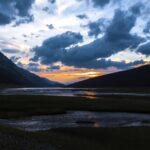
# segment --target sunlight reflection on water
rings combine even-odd
[[[0,124],[7,125],[9,125],[23,130],[30,131],[40,131],[52,129],[56,128],[71,127],[93,127],[97,128],[102,127],[129,127],[143,126],[150,127],[150,114],[134,113],[106,112],[100,112],[80,111],[69,111],[65,114],[54,115],[42,116],[35,116],[24,119],[0,119]]]
[[[119,96],[117,95],[126,96],[149,96],[150,98],[150,93],[145,93],[127,92],[116,92],[118,91],[113,92],[113,89],[112,89],[105,91],[105,89],[101,88],[102,89],[90,88],[14,88],[12,89],[5,89],[1,91],[0,90],[0,94],[5,95],[37,95],[54,96],[66,96],[70,97],[75,96],[82,97],[86,97],[90,99],[96,99],[97,97],[104,96]]]

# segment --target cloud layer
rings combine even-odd
[[[82,41],[82,36],[78,33],[67,32],[61,35],[56,36],[49,39],[43,42],[42,46],[34,48],[35,55],[32,60],[40,60],[44,64],[50,65],[57,62],[61,62],[65,65],[70,66],[90,68],[106,68],[111,66],[115,66],[118,68],[123,68],[131,66],[139,63],[143,64],[143,61],[136,61],[132,63],[127,63],[124,61],[119,62],[115,62],[110,60],[105,59],[109,57],[114,54],[124,50],[128,48],[132,49],[136,49],[140,43],[144,41],[144,39],[135,34],[130,33],[132,29],[135,25],[137,20],[138,15],[140,15],[143,7],[139,2],[131,7],[127,11],[123,11],[119,9],[116,10],[113,18],[109,25],[105,30],[104,35],[100,38],[96,39],[92,42],[88,44],[81,46],[78,45],[74,47],[66,48],[74,44],[76,44]],[[90,32],[89,33],[90,36],[94,35],[96,38],[101,32],[100,25],[104,26],[102,20],[97,21],[89,23]],[[99,3],[96,0],[95,3]],[[143,53],[145,52],[143,49]]]
[[[76,44],[80,42],[82,42],[83,38],[81,35],[81,34],[68,31],[69,32],[64,33],[60,35],[58,35],[54,37],[50,38],[43,42],[42,46],[38,47],[36,47],[32,50],[35,52],[35,55],[33,59],[31,60],[38,61],[40,59],[42,63],[46,64],[50,64],[61,60],[61,59],[65,54],[66,53],[65,48],[66,48],[72,45]]]
[[[1,0],[0,3],[0,25],[3,25],[8,24],[18,16],[21,17],[29,17],[30,15],[29,11],[34,1],[35,0]]]
[[[27,69],[36,72],[44,71],[51,72],[62,69],[62,66],[68,67],[72,67],[75,69],[85,69],[90,70],[94,69],[98,70],[113,67],[117,70],[129,68],[138,65],[150,62],[150,0],[132,0],[134,1],[126,0],[73,0],[69,1],[65,0],[0,0],[0,51],[1,51],[15,62]]]

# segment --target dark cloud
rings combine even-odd
[[[136,35],[134,35],[130,34],[131,29],[134,27],[136,20],[136,16],[133,14],[132,14],[118,10],[117,10],[111,23],[106,30],[105,34],[102,38],[98,39],[91,43],[83,46],[73,48],[68,51],[63,58],[62,62],[69,63],[67,64],[71,63],[71,65],[75,65],[78,61],[79,62],[82,64],[84,64],[88,62],[97,62],[96,59],[101,58],[108,57],[114,54],[127,48],[135,48],[144,40]],[[121,31],[120,29],[121,27]]]
[[[48,12],[49,12],[49,6],[48,8],[47,6],[43,8],[43,11]]]
[[[109,4],[110,1],[117,1],[115,0],[86,0],[87,4],[88,5],[92,2],[95,8],[96,7],[104,7],[105,5]],[[85,1],[85,0],[75,0],[79,2]],[[121,0],[117,0],[119,1]]]
[[[60,68],[60,66],[56,65],[54,65],[50,67],[52,70],[59,70]]]
[[[10,59],[15,63],[22,57],[12,56]]]
[[[18,26],[22,24],[29,23],[34,21],[34,19],[33,15],[31,15],[29,16],[18,20],[18,22],[17,20],[13,26],[14,27]]]
[[[18,66],[19,66],[32,72],[44,72],[42,71],[47,72],[49,72],[57,70],[61,69],[59,68],[61,67],[57,65],[53,65],[44,69],[42,69],[40,68],[40,64],[39,63],[31,62],[30,63],[25,65],[20,62],[18,62]]]
[[[90,22],[87,26],[89,29],[88,35],[90,36],[94,36],[97,37],[100,33],[104,32],[104,30],[107,26],[107,21],[104,19],[100,19],[94,22]]]
[[[141,14],[141,12],[144,7],[143,3],[139,2],[137,3],[130,8],[130,10],[133,14],[137,15]]]
[[[110,26],[108,28],[106,32],[106,39],[110,41],[108,42],[118,42],[122,45],[126,45],[129,46],[131,45],[133,47],[137,46],[137,45],[139,42],[140,38],[134,35],[131,35],[130,32],[133,27],[134,27],[136,22],[137,16],[137,11],[136,13],[132,12],[132,11],[130,12],[128,12],[124,11],[126,12],[119,10],[117,10],[114,17],[112,22]],[[138,5],[139,9],[140,8],[142,7]],[[131,12],[133,13],[131,15]]]
[[[18,67],[25,68],[25,65],[23,64],[19,61],[17,64]]]
[[[46,25],[50,30],[54,29],[54,28],[53,24],[48,24]]]
[[[109,60],[103,59],[99,60],[90,60],[83,63],[78,62],[74,63],[75,62],[69,62],[70,67],[71,66],[74,66],[79,68],[83,67],[91,69],[91,68],[93,69],[97,69],[101,68],[105,69],[109,67],[115,67],[119,69],[126,69],[136,65],[140,65],[146,63],[142,60],[139,60],[134,62],[128,63],[124,62],[126,61],[121,61],[121,62]],[[66,62],[66,65],[68,65],[68,62]]]
[[[150,42],[148,43],[147,43],[143,45],[138,48],[137,52],[141,52],[140,53],[145,55],[150,56]]]
[[[53,65],[49,67],[48,67],[46,71],[49,71],[47,72],[52,71],[59,70],[60,68],[61,67],[57,65]]]
[[[35,0],[12,0],[10,1],[14,1],[15,5],[15,7],[18,11],[19,16],[23,17],[31,15],[29,13],[29,11],[30,9],[34,1]]]
[[[12,21],[11,20],[8,16],[3,15],[5,14],[0,13],[0,25],[3,25],[8,24]]]
[[[102,32],[100,27],[99,24],[100,23],[95,22],[91,22],[90,24],[89,22],[89,26],[88,24],[90,31],[88,33],[89,36],[95,36],[96,37]]]
[[[140,37],[136,35],[131,34],[131,30],[135,25],[138,15],[140,15],[141,5],[135,5],[133,6],[127,11],[116,10],[115,14],[112,20],[109,25],[105,30],[104,36],[86,45],[80,46],[76,46],[72,48],[66,49],[66,47],[79,42],[83,40],[80,34],[76,34],[71,32],[60,35],[49,39],[44,42],[41,47],[37,47],[32,50],[35,52],[35,58],[34,56],[33,60],[39,60],[44,64],[52,64],[59,61],[68,66],[82,67],[91,68],[103,68],[111,66],[115,66],[119,68],[122,68],[134,65],[133,63],[118,62],[114,62],[110,60],[108,60],[104,59],[114,54],[124,50],[128,48],[133,49],[137,48],[140,43],[144,41],[143,38]],[[100,34],[100,29],[95,31],[91,34],[97,36],[99,32]],[[99,61],[97,59],[101,58]],[[141,60],[140,63],[142,63]]]
[[[29,36],[25,34],[21,35],[26,38]]]
[[[30,15],[29,11],[32,5],[35,0],[1,0],[0,3],[0,25],[3,25],[8,24],[13,20],[15,20],[17,16],[24,18],[25,16],[26,18],[30,17]]]
[[[18,22],[17,20],[13,26],[14,27],[16,27],[22,24],[27,24],[34,21],[34,20],[33,16],[29,16],[29,17],[21,19],[18,20]]]
[[[149,34],[150,34],[150,21],[148,21],[143,31],[144,33]]]
[[[21,52],[17,49],[2,49],[1,51],[5,53],[14,54],[14,53],[18,53]]]
[[[47,6],[45,6],[42,10],[47,13],[50,14],[55,14],[56,9],[57,11],[56,0],[48,0],[48,2],[49,2]]]
[[[59,61],[59,59],[60,61],[65,52],[65,48],[66,48],[74,44],[76,44],[82,41],[83,39],[83,38],[80,33],[76,33],[68,31],[69,32],[64,33],[60,35],[58,35],[54,37],[50,38],[43,42],[42,46],[38,47],[36,47],[32,50],[35,52],[35,55],[33,59],[34,61],[38,61],[40,59],[42,63],[47,64]]]
[[[38,63],[34,63],[33,62],[29,63],[27,66],[26,64],[26,69],[32,72],[40,72],[42,70],[39,68],[39,64]]]
[[[12,4],[12,2],[8,0],[1,0],[0,3],[0,25],[2,25],[9,24],[13,18],[12,14],[14,13],[15,9],[11,6]]]
[[[80,14],[76,16],[77,18],[82,19],[87,19],[88,18],[87,15],[84,14]]]
[[[92,0],[94,4],[95,7],[100,7],[98,6],[103,7],[111,1],[109,0]]]
[[[52,3],[56,3],[56,0],[48,0],[48,2]]]
[[[32,72],[38,72],[42,71],[39,67],[39,65],[40,64],[31,62],[28,64],[23,64],[19,61],[17,64],[19,67],[23,68]]]

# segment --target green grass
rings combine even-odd
[[[123,96],[104,96],[97,99],[93,100],[87,98],[79,97],[64,97],[44,96],[23,96],[25,95],[19,96],[14,96],[16,95],[10,96],[6,95],[8,96],[1,95],[0,98],[0,118],[8,118],[23,117],[35,115],[43,115],[64,113],[69,110],[80,110],[101,111],[107,111],[132,112],[140,112],[149,113],[150,111],[150,98],[148,97],[143,97]]]

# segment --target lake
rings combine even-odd
[[[77,127],[93,127],[97,128],[102,127],[128,127],[143,126],[150,127],[150,116],[149,114],[135,113],[107,112],[101,112],[81,111],[69,111],[65,114],[50,115],[44,116],[35,116],[27,118],[21,119],[0,119],[0,124],[7,125],[21,129],[26,131],[30,131],[34,132],[37,131],[41,131],[58,128]]]
[[[113,88],[11,88],[9,89],[5,89],[0,91],[0,94],[5,95],[37,95],[54,96],[70,96],[68,97],[74,96],[87,97],[93,99],[102,96],[120,96],[118,95],[125,96],[149,96],[150,98],[150,93],[138,92],[133,92],[129,91],[129,92],[125,90],[125,91],[115,88],[111,89]]]
[[[145,114],[143,113],[111,112],[99,112],[83,111],[79,111],[73,110],[75,111],[67,111],[66,113],[62,114],[35,116],[30,117],[26,118],[16,119],[0,119],[0,124],[5,125],[11,126],[27,131],[40,131],[58,128],[77,127],[93,127],[97,128],[102,127],[128,127],[143,126],[150,127],[150,115],[149,113]],[[16,88],[10,89],[4,89],[0,91],[1,96],[2,95],[34,95],[55,96],[80,97],[86,97],[90,99],[95,99],[101,96],[125,96],[150,97],[150,93],[146,92],[141,91],[141,92],[127,90],[114,88],[106,88],[108,89],[102,88],[98,89],[94,88]]]

